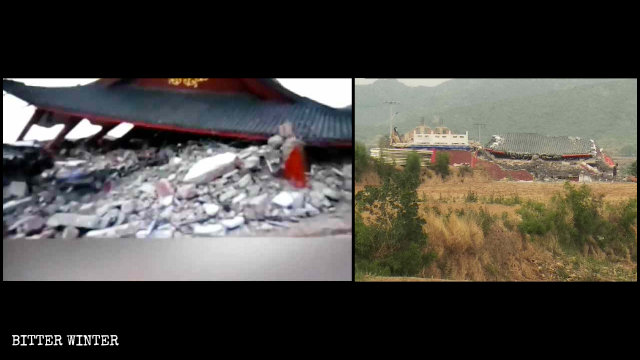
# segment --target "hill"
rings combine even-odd
[[[478,136],[474,123],[487,123],[486,127],[482,129],[482,142],[486,143],[492,134],[508,132],[534,132],[551,135],[568,135],[594,139],[607,150],[615,152],[626,146],[637,153],[637,79],[455,79],[434,87],[409,87],[396,80],[380,80],[370,85],[356,86],[356,139],[372,145],[378,136],[387,134],[390,109],[383,102],[391,99],[401,103],[394,108],[399,112],[395,122],[401,132],[405,132],[424,121],[428,125],[434,125],[438,118],[446,125],[459,132],[468,131],[475,140]]]

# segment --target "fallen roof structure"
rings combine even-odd
[[[64,124],[64,128],[48,146],[51,150],[57,148],[68,133],[84,118],[104,127],[94,138],[101,138],[120,123],[126,122],[141,128],[234,138],[245,140],[265,140],[277,133],[279,126],[291,122],[296,136],[311,146],[352,147],[352,108],[336,109],[295,94],[273,79],[213,79],[109,78],[82,86],[59,88],[36,87],[9,80],[3,80],[3,90],[35,106],[37,110],[18,138],[22,140],[33,124],[49,127],[58,124]]]
[[[489,143],[485,146],[485,150],[494,155],[522,159],[529,159],[536,155],[543,159],[547,159],[551,160],[556,159],[589,158],[596,156],[596,146],[593,140],[582,139],[578,137],[558,136],[546,136],[538,134],[528,133],[509,133],[507,134],[494,135]]]

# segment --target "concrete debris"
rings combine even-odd
[[[251,175],[250,174],[246,174],[238,181],[237,186],[241,188],[244,188],[248,186],[252,181]]]
[[[268,145],[275,149],[279,149],[283,144],[284,143],[284,139],[282,136],[278,135],[275,135],[268,139]]]
[[[178,199],[190,199],[195,197],[198,196],[198,192],[196,190],[196,185],[194,184],[188,184],[179,187],[176,194]]]
[[[245,159],[244,160],[244,168],[252,170],[258,168],[260,163],[260,158],[257,156],[251,156]]]
[[[206,183],[231,171],[238,165],[238,156],[233,153],[224,153],[203,159],[195,163],[189,170],[183,180],[184,182],[197,183]]]
[[[330,199],[336,201],[340,200],[340,193],[333,189],[326,187],[322,190],[322,191],[325,196]]]
[[[64,231],[62,233],[61,237],[65,239],[79,238],[80,232],[77,228],[73,227],[65,227]]]
[[[201,236],[222,236],[226,234],[226,231],[224,226],[220,224],[216,224],[206,225],[195,224],[193,227],[193,231],[194,235]]]
[[[310,164],[309,187],[295,188],[283,176],[284,156],[292,146],[303,143],[294,137],[291,125],[286,123],[282,133],[272,137],[267,144],[237,148],[208,140],[190,141],[186,144],[162,145],[162,151],[141,141],[130,148],[93,152],[80,148],[67,148],[57,155],[52,168],[42,171],[38,182],[31,183],[18,179],[5,180],[3,192],[3,222],[9,237],[50,238],[88,238],[133,237],[149,239],[200,236],[229,236],[262,234],[266,231],[300,232],[299,228],[325,228],[311,224],[309,217],[320,217],[319,222],[324,222],[330,216],[350,219],[352,188],[351,178],[352,164],[338,163]]]
[[[174,190],[172,185],[168,180],[164,179],[161,180],[155,183],[155,187],[156,193],[159,198],[163,198],[169,196],[173,196],[174,194]]]
[[[33,197],[27,197],[22,199],[16,200],[12,200],[8,202],[3,204],[3,213],[8,212],[14,211],[19,208],[23,206],[27,206],[29,204],[33,201]]]
[[[16,231],[21,234],[30,235],[37,232],[43,228],[45,224],[45,220],[41,217],[36,215],[31,215],[33,216],[28,216],[24,217],[9,227],[8,231]]]
[[[238,227],[243,224],[244,224],[245,220],[244,217],[240,216],[236,216],[235,218],[222,220],[219,222],[227,229],[234,229]]]
[[[14,181],[10,183],[9,188],[8,190],[10,195],[20,198],[25,197],[28,193],[28,187],[26,182],[22,181]]]
[[[293,204],[294,200],[291,194],[291,193],[283,191],[284,192],[281,192],[275,197],[272,200],[273,203],[285,208],[289,207]]]
[[[139,229],[144,226],[142,221],[134,222],[112,227],[104,229],[90,231],[84,236],[90,238],[113,238],[128,237],[136,234]]]
[[[206,214],[210,216],[216,216],[220,209],[220,206],[216,204],[210,203],[206,203],[208,204],[203,204],[203,207]]]
[[[79,228],[94,229],[100,228],[100,217],[93,215],[86,215],[67,213],[56,213],[48,219],[46,224],[51,227],[66,226],[71,226]]]

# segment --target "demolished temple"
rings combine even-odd
[[[497,157],[528,160],[536,156],[544,160],[586,159],[596,157],[598,150],[594,141],[568,136],[547,136],[538,134],[522,133],[507,133],[509,134],[494,135],[484,149],[491,154]]]
[[[336,109],[319,103],[291,92],[274,79],[218,78],[183,79],[179,78],[104,78],[87,85],[74,87],[54,88],[30,86],[10,80],[3,80],[3,90],[35,106],[37,110],[18,138],[22,140],[33,125],[48,127],[63,123],[64,128],[47,147],[53,150],[60,145],[67,134],[85,118],[103,128],[92,140],[98,140],[119,124],[125,122],[140,128],[231,138],[255,141],[265,141],[278,131],[278,127],[286,122],[292,124],[296,136],[307,144],[313,146],[352,147],[352,108]]]

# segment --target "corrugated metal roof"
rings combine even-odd
[[[263,101],[248,95],[199,93],[144,89],[128,84],[107,87],[97,84],[65,88],[48,88],[27,86],[21,83],[3,79],[3,89],[8,92],[38,107],[72,113],[119,119],[124,121],[137,122],[191,129],[207,130],[261,136],[270,136],[277,133],[279,125],[288,121],[293,123],[296,135],[309,143],[352,142],[352,109],[336,109],[308,100],[291,104]]]

